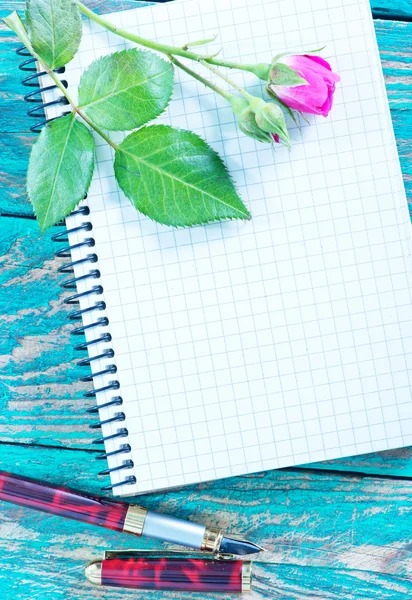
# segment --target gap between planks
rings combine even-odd
[[[394,481],[412,481],[412,476],[406,475],[397,475],[375,472],[372,470],[369,472],[360,466],[359,470],[342,467],[338,464],[334,465],[330,463],[326,464],[321,462],[316,464],[298,465],[272,470],[276,472],[297,473],[306,473],[316,475],[324,475],[362,479],[370,478],[371,479]],[[17,447],[26,450],[35,449],[48,451],[55,450],[60,452],[83,453],[85,452],[91,456],[96,456],[100,454],[102,450],[95,450],[92,448],[77,448],[43,444],[26,444],[19,442],[4,442],[0,441],[0,447],[4,448],[11,447]],[[236,479],[249,478],[253,478],[261,473],[251,473],[237,476]],[[166,488],[165,492],[169,491]]]

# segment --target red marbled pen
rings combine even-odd
[[[20,505],[83,522],[139,536],[144,536],[193,548],[207,552],[241,555],[258,553],[262,548],[250,542],[225,536],[221,530],[150,511],[143,507],[110,499],[91,496],[63,487],[55,487],[48,484],[0,471],[0,499]]]
[[[251,562],[234,559],[229,555],[214,555],[212,560],[200,555],[174,552],[160,554],[155,552],[123,551],[125,552],[107,552],[103,561],[95,561],[88,565],[85,572],[87,579],[95,585],[113,587],[132,588],[142,590],[167,590],[191,592],[201,592],[238,593],[250,591],[252,584],[252,571]]]

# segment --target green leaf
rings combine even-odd
[[[141,126],[160,115],[168,105],[173,91],[173,66],[154,53],[137,49],[129,49],[105,56],[93,62],[89,68],[82,75],[79,87],[79,102],[81,110],[98,126],[111,130],[130,130]]]
[[[82,33],[82,26],[80,12],[75,0],[26,0],[26,23],[32,45],[35,51],[50,69],[56,69],[65,65],[75,56],[80,44]]]
[[[206,142],[194,133],[162,125],[154,125],[129,134],[115,152],[115,174],[120,187],[138,210],[152,219],[162,224],[176,226],[188,226],[226,219],[251,219],[250,214],[239,197],[223,162],[217,153],[208,146]]]
[[[68,215],[85,196],[91,181],[94,165],[94,139],[88,128],[76,119],[74,113],[57,119],[43,129],[32,149],[29,163],[27,179],[27,190],[42,232],[49,228]]]
[[[305,85],[309,85],[307,81],[298,74],[295,70],[284,64],[278,62],[273,65],[270,72],[269,79],[271,85],[291,87],[295,87]]]

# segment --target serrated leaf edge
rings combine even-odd
[[[128,48],[123,50],[122,50],[100,57],[91,63],[86,70],[82,73],[82,77],[84,76],[88,69],[107,58],[109,56],[133,52],[149,55],[154,54],[163,63],[170,66],[171,73],[175,71],[171,62],[165,60],[160,56],[154,52],[140,49],[141,48]],[[140,85],[146,82],[153,80],[157,77],[166,73],[166,71],[162,71],[161,73],[153,77],[148,78],[138,84],[135,84],[127,88],[120,90],[114,94],[109,95],[111,96],[122,93],[127,90]],[[85,104],[79,104],[78,108],[82,110],[86,114],[89,107],[102,101],[107,100],[108,96],[101,98],[99,100]],[[167,109],[170,103],[173,93],[173,83],[169,95],[167,102],[161,112],[157,116],[149,121],[153,121],[164,113]],[[81,86],[82,82],[80,78],[78,91],[79,99],[81,95]],[[143,128],[146,124],[136,125],[136,128]],[[124,131],[123,129],[119,130],[110,129],[109,131]]]
[[[241,213],[239,209],[234,209],[241,215],[239,218],[235,217],[229,217],[212,219],[199,221],[195,221],[189,225],[176,225],[169,223],[161,223],[151,217],[141,209],[136,207],[133,202],[124,191],[117,178],[116,169],[115,167],[115,172],[116,180],[119,186],[138,211],[139,212],[154,222],[164,225],[176,228],[184,228],[203,225],[220,222],[247,220],[251,220],[252,216],[246,205],[242,202],[246,212],[246,214]],[[162,128],[180,132],[189,133],[205,143],[208,147],[216,156],[237,193],[238,193],[232,177],[226,165],[220,155],[199,135],[192,131],[181,128],[168,125],[158,124],[160,125],[151,125],[142,127],[138,130],[139,132],[150,128]],[[224,204],[232,209],[233,207],[209,194],[202,192]],[[121,148],[121,143],[115,153],[115,161],[114,165],[116,168],[116,157],[117,153]],[[138,132],[133,132],[124,139],[122,143],[129,137]],[[133,156],[129,151],[128,156]],[[164,174],[171,177],[168,173]],[[184,181],[181,182],[187,185]],[[189,186],[195,189],[194,186]]]
[[[54,33],[54,28],[52,28],[52,46],[45,40],[42,41],[51,49],[53,58],[52,64],[47,66],[51,69],[59,68],[63,66],[72,60],[78,51],[82,35],[82,24],[81,19],[80,12],[77,8],[78,12],[80,25],[80,34],[79,41],[77,49],[68,60],[60,64],[57,59],[68,49],[64,48],[57,56],[55,55],[56,39]],[[26,0],[26,4],[25,15],[26,26],[31,43],[32,43],[31,24],[31,18],[28,11],[31,0]],[[49,0],[51,16],[54,17],[53,12],[52,6],[52,2]],[[71,0],[71,3],[73,6],[77,6],[75,0]],[[44,58],[39,54],[40,58],[45,62],[46,62]]]
[[[45,217],[42,219],[38,214],[32,201],[31,201],[28,183],[28,180],[26,180],[26,191],[29,199],[34,211],[37,220],[39,224],[40,233],[44,233],[48,229],[57,224],[47,225],[43,224],[47,222],[46,218],[48,214],[50,209],[51,204],[50,202]],[[86,194],[90,186],[94,171],[95,163],[95,154],[93,149],[92,162],[89,178],[86,183],[85,190],[86,188]],[[72,118],[72,122],[71,126],[70,131],[76,121],[81,125],[83,125],[89,132],[92,135],[89,129],[80,121],[76,117],[74,113],[71,113],[71,115],[65,115],[62,119],[70,117]],[[68,216],[73,209],[82,199],[74,202],[72,207],[67,214],[62,214],[58,219],[60,220]],[[67,145],[67,140],[69,136],[68,135],[61,156],[63,157],[65,149]],[[40,140],[40,135],[36,141],[32,148],[32,151],[35,146]],[[56,182],[56,176],[55,179],[54,186]],[[61,165],[61,160],[59,164]]]

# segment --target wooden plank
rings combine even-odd
[[[75,485],[71,481],[76,482],[76,486],[91,493],[100,493],[101,486],[110,483],[107,476],[101,477],[97,474],[106,467],[105,462],[94,459],[98,452],[94,449],[79,448],[36,446],[2,442],[0,446],[0,469],[9,470],[26,476],[35,473],[39,479],[43,479],[57,485]],[[412,447],[383,452],[311,464],[306,466],[283,470],[285,472],[300,472],[304,475],[312,470],[323,471],[331,471],[336,475],[341,471],[343,477],[347,472],[355,479],[360,481],[364,476],[373,478],[396,477],[405,479],[412,479]],[[234,477],[216,482],[216,485],[225,489],[232,488],[238,478]],[[265,474],[253,474],[251,479],[263,477],[276,478],[279,471],[273,471]],[[59,467],[65,465],[63,470]]]
[[[412,594],[409,550],[412,514],[412,482],[404,480],[394,481],[371,477],[361,478],[336,474],[304,473],[291,469],[203,484],[149,495],[136,499],[151,509],[215,525],[260,541],[269,550],[256,561],[256,590],[249,598],[260,599],[286,598],[297,599],[321,598],[355,600],[376,598],[380,599],[403,600]],[[99,558],[105,549],[136,547],[145,548],[158,547],[158,543],[131,537],[1,503],[0,534],[2,549],[2,568],[0,572],[0,587],[3,598],[52,600],[69,598],[88,599],[102,597],[102,591],[86,584],[83,577],[83,567],[89,560]],[[0,445],[0,468],[27,475],[31,473],[55,484],[76,486],[89,493],[97,493],[96,463],[90,462],[90,452]],[[137,595],[126,591],[104,590],[104,600],[130,600]],[[165,594],[152,597],[179,598],[179,594]]]
[[[382,19],[401,20],[408,21],[412,20],[412,4],[410,0],[371,0],[371,5],[374,17],[375,18]]]
[[[66,311],[61,304],[62,295],[60,286],[63,276],[56,271],[60,261],[51,259],[56,246],[51,240],[51,232],[40,237],[35,221],[2,217],[0,221],[0,310],[3,325],[0,329],[0,364],[2,368],[0,434],[0,440],[58,446],[92,448],[91,441],[94,436],[88,427],[92,418],[84,413],[86,407],[93,404],[93,400],[86,401],[81,397],[87,386],[76,381],[84,372],[74,365],[75,357],[73,343],[65,317]],[[412,450],[400,450],[393,452],[328,462],[313,468],[353,471],[364,473],[412,476]]]
[[[0,25],[1,71],[3,73],[2,90],[4,100],[0,114],[0,147],[4,156],[0,170],[0,181],[4,184],[0,190],[0,214],[31,215],[32,211],[25,194],[25,177],[29,152],[34,136],[27,133],[34,120],[26,116],[27,106],[23,101],[24,87],[20,84],[21,74],[17,67],[20,60],[15,54],[15,50],[18,45],[13,34],[5,31],[5,26]],[[410,66],[412,58],[412,23],[376,21],[375,25],[382,59],[394,126],[397,139],[403,173],[408,196],[412,203],[412,152],[410,142],[412,138],[412,82],[410,72]],[[0,16],[4,16],[8,11],[3,9]]]
[[[49,234],[39,237],[35,223],[28,221],[2,218],[0,222],[1,239],[0,282],[0,307],[6,327],[0,328],[0,362],[3,372],[1,400],[0,439],[5,441],[93,448],[91,444],[92,433],[88,428],[90,417],[84,414],[85,402],[80,396],[86,387],[75,382],[81,371],[74,367],[73,341],[69,335],[64,310],[60,306],[61,290],[59,286],[62,277],[57,272],[57,261],[50,260],[54,247]],[[315,468],[408,477],[412,477],[412,448],[310,465]]]
[[[354,477],[291,470],[233,479],[144,497],[149,507],[189,518],[207,521],[216,517],[217,523],[253,536],[266,535],[270,552],[256,566],[256,590],[250,598],[305,598],[358,599],[383,598],[403,600],[412,595],[408,551],[410,539],[410,482],[385,481],[372,477]],[[59,289],[54,262],[48,260],[52,246],[48,234],[40,240],[34,223],[20,220],[12,228],[10,219],[0,222],[1,242],[0,283],[5,282],[6,288],[0,299],[0,315],[4,306],[8,323],[13,323],[11,340],[0,328],[0,340],[3,350],[12,349],[12,362],[7,362],[7,376],[1,396],[2,414],[8,422],[12,415],[17,417],[18,434],[6,438],[48,443],[87,447],[91,436],[78,415],[81,388],[75,386],[72,345],[62,314],[58,309]],[[82,571],[86,561],[99,555],[103,548],[130,546],[130,538],[27,511],[3,504],[0,520],[0,533],[4,549],[0,579],[1,597],[25,600],[29,597],[52,599],[103,597],[107,600],[136,599],[136,592],[94,590],[84,582]],[[100,465],[91,459],[94,452],[0,445],[0,465],[4,468],[33,473],[58,484],[75,484],[91,492],[99,487],[96,472]],[[411,476],[411,448],[310,466],[311,468]],[[407,94],[402,92],[395,98],[399,112],[407,110]],[[17,182],[22,163],[19,158],[16,171],[5,169]],[[48,424],[34,435],[31,427],[39,422]],[[21,276],[22,283],[13,295],[16,274]],[[53,358],[54,351],[67,369],[67,374]],[[166,593],[152,597],[178,598],[182,595]],[[410,135],[405,134],[404,151],[409,158],[407,141]],[[60,395],[63,382],[70,384]],[[397,66],[390,76],[398,77]],[[13,195],[7,202],[13,208]],[[408,63],[408,49],[404,62]]]
[[[28,159],[31,147],[37,137],[36,134],[24,133],[0,133],[0,151],[1,155],[0,172],[0,180],[1,184],[0,193],[0,215],[27,216],[32,216],[34,219],[32,208],[27,198],[25,190]],[[18,106],[22,107],[22,103]]]
[[[412,6],[410,0],[370,0],[371,9],[375,18],[398,20],[407,20],[412,18]],[[140,2],[137,0],[85,0],[85,4],[100,14],[105,13],[135,8],[138,5],[149,5],[153,3],[162,3],[169,0],[153,0],[153,2]],[[14,10],[23,10],[25,5],[24,0],[2,0],[2,5],[4,9],[9,11]]]
[[[56,272],[61,260],[53,260],[53,254],[58,246],[50,240],[53,230],[40,237],[36,221],[3,217],[0,221],[0,311],[2,317],[2,325],[0,329],[0,364],[2,369],[1,392],[0,439],[14,442],[88,445],[93,437],[88,428],[91,419],[83,413],[92,403],[81,398],[86,386],[76,381],[85,371],[74,366],[75,354],[66,317],[67,310],[61,304],[61,283],[64,277]]]
[[[53,260],[53,253],[59,246],[51,241],[53,231],[40,236],[35,222],[31,220],[0,217],[0,311],[3,325],[0,329],[0,367],[2,371],[2,380],[0,384],[0,441],[18,443],[95,449],[91,442],[96,435],[87,427],[93,419],[84,412],[86,408],[93,405],[94,399],[86,400],[81,396],[88,386],[77,381],[86,370],[75,366],[76,354],[73,349],[74,341],[70,335],[71,325],[66,322],[67,308],[62,306],[62,291],[60,285],[64,277],[56,271],[62,260]],[[324,466],[310,465],[314,468],[360,472],[361,473],[412,476],[412,450],[404,450],[326,462]]]
[[[153,0],[153,2],[136,0],[85,0],[83,3],[99,14],[133,9],[140,6],[146,6],[155,3],[161,3],[168,0]],[[14,10],[19,11],[25,11],[25,0],[1,0],[0,5],[3,11],[9,12]]]
[[[308,464],[303,467],[306,468],[353,473],[375,476],[408,478],[412,478],[412,447],[405,447],[396,449],[334,460]]]

